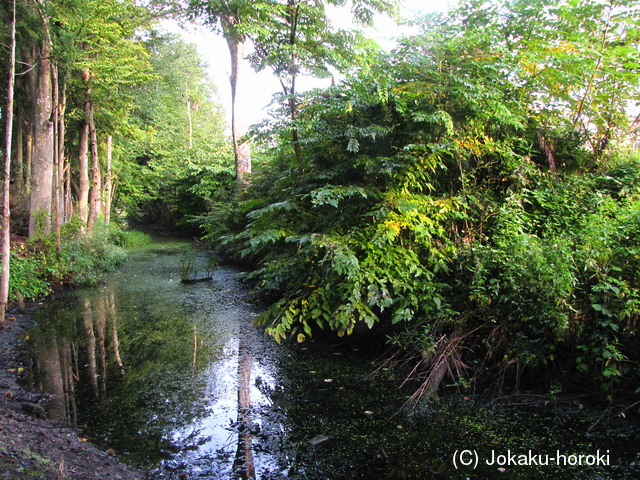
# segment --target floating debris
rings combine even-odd
[[[324,435],[316,435],[316,436],[309,440],[307,441],[313,446],[315,446],[325,442],[329,440],[329,437]]]

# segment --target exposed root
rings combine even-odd
[[[417,382],[421,384],[405,403],[414,409],[425,397],[430,398],[436,396],[445,378],[459,379],[468,368],[462,359],[463,352],[466,348],[463,344],[465,339],[476,330],[463,334],[455,332],[449,335],[445,334],[441,335],[428,349],[415,347],[411,350],[398,350],[381,365],[379,370],[392,365],[398,367],[411,366],[411,370],[402,383],[401,387],[411,382]]]

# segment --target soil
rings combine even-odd
[[[104,452],[83,439],[80,430],[62,425],[46,418],[47,395],[42,392],[27,392],[17,384],[22,367],[18,359],[23,331],[32,324],[31,316],[38,304],[29,304],[23,311],[16,306],[10,306],[4,324],[0,326],[0,479],[30,479],[53,480],[81,479],[85,480],[102,479],[141,480],[150,478],[143,473],[118,461],[114,451]]]

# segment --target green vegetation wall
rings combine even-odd
[[[128,134],[123,143],[122,185],[120,189],[119,205],[128,212],[131,221],[166,229],[180,228],[193,230],[198,227],[189,223],[189,219],[203,214],[214,203],[226,200],[233,188],[234,178],[233,155],[231,141],[225,131],[224,111],[215,101],[216,91],[206,73],[205,66],[194,45],[188,44],[173,36],[153,33],[146,43],[155,76],[138,90]]]
[[[302,342],[323,330],[348,336],[360,325],[384,331],[401,351],[397,358],[417,364],[423,384],[416,397],[438,388],[447,377],[460,385],[519,389],[524,384],[547,388],[581,384],[607,389],[638,386],[638,247],[635,239],[640,224],[638,180],[640,166],[632,153],[634,125],[630,112],[638,98],[638,11],[634,4],[589,2],[467,2],[451,14],[427,17],[419,35],[403,39],[394,53],[380,56],[373,64],[363,64],[340,85],[301,96],[299,117],[293,121],[277,114],[256,132],[264,145],[262,166],[241,208],[236,233],[222,238],[229,251],[255,266],[247,276],[273,303],[260,320],[277,341],[289,338]],[[297,142],[302,146],[302,157],[294,149]]]

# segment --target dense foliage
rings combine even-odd
[[[216,91],[206,72],[206,66],[194,47],[174,36],[158,34],[151,10],[131,0],[27,0],[15,3],[16,42],[7,27],[14,15],[12,1],[0,4],[0,65],[2,98],[0,131],[3,138],[12,139],[5,130],[10,129],[14,140],[0,145],[0,152],[8,151],[11,161],[6,182],[11,224],[2,248],[6,255],[4,274],[9,266],[9,295],[10,299],[33,298],[48,293],[57,282],[88,283],[123,259],[121,248],[140,241],[140,234],[119,228],[124,222],[153,224],[166,230],[193,228],[188,219],[207,210],[211,203],[226,198],[233,181],[232,152],[225,129],[224,114],[216,99]],[[10,43],[15,46],[18,67],[14,89],[6,86],[10,74]],[[15,98],[13,111],[16,121],[7,125],[9,98]],[[0,325],[5,306],[4,285],[0,301]],[[9,232],[20,242],[13,242],[9,261]]]
[[[638,99],[638,10],[631,2],[468,2],[449,14],[427,17],[419,34],[402,40],[396,51],[364,66],[337,86],[305,95],[297,119],[276,115],[256,132],[263,142],[265,162],[237,216],[227,220],[238,229],[223,239],[228,251],[256,266],[247,276],[274,302],[260,320],[278,342],[289,337],[301,342],[323,329],[345,336],[363,325],[384,331],[402,351],[394,358],[411,363],[423,384],[416,397],[439,388],[447,377],[461,385],[484,386],[488,380],[500,388],[520,388],[523,383],[556,390],[566,385],[597,385],[607,390],[624,381],[635,388],[639,378],[636,330],[639,294],[637,279],[640,255],[636,241],[640,219],[639,162],[631,151],[633,126],[630,110]],[[300,142],[302,157],[293,147]],[[219,221],[209,229],[217,233]]]
[[[117,205],[125,210],[130,221],[147,225],[154,224],[163,229],[190,228],[189,219],[206,211],[211,204],[227,198],[234,182],[233,155],[230,142],[225,130],[224,114],[221,107],[215,102],[216,90],[207,75],[204,64],[195,47],[173,36],[152,32],[145,44],[156,76],[138,89],[128,134],[122,139],[121,184]]]
[[[11,253],[10,284],[9,298],[13,301],[33,300],[51,293],[64,285],[94,285],[107,273],[126,259],[125,249],[150,242],[150,236],[133,230],[125,230],[115,225],[107,226],[101,223],[90,238],[82,234],[77,221],[66,224],[62,234],[62,241],[59,248],[54,235],[36,241],[14,237]]]

